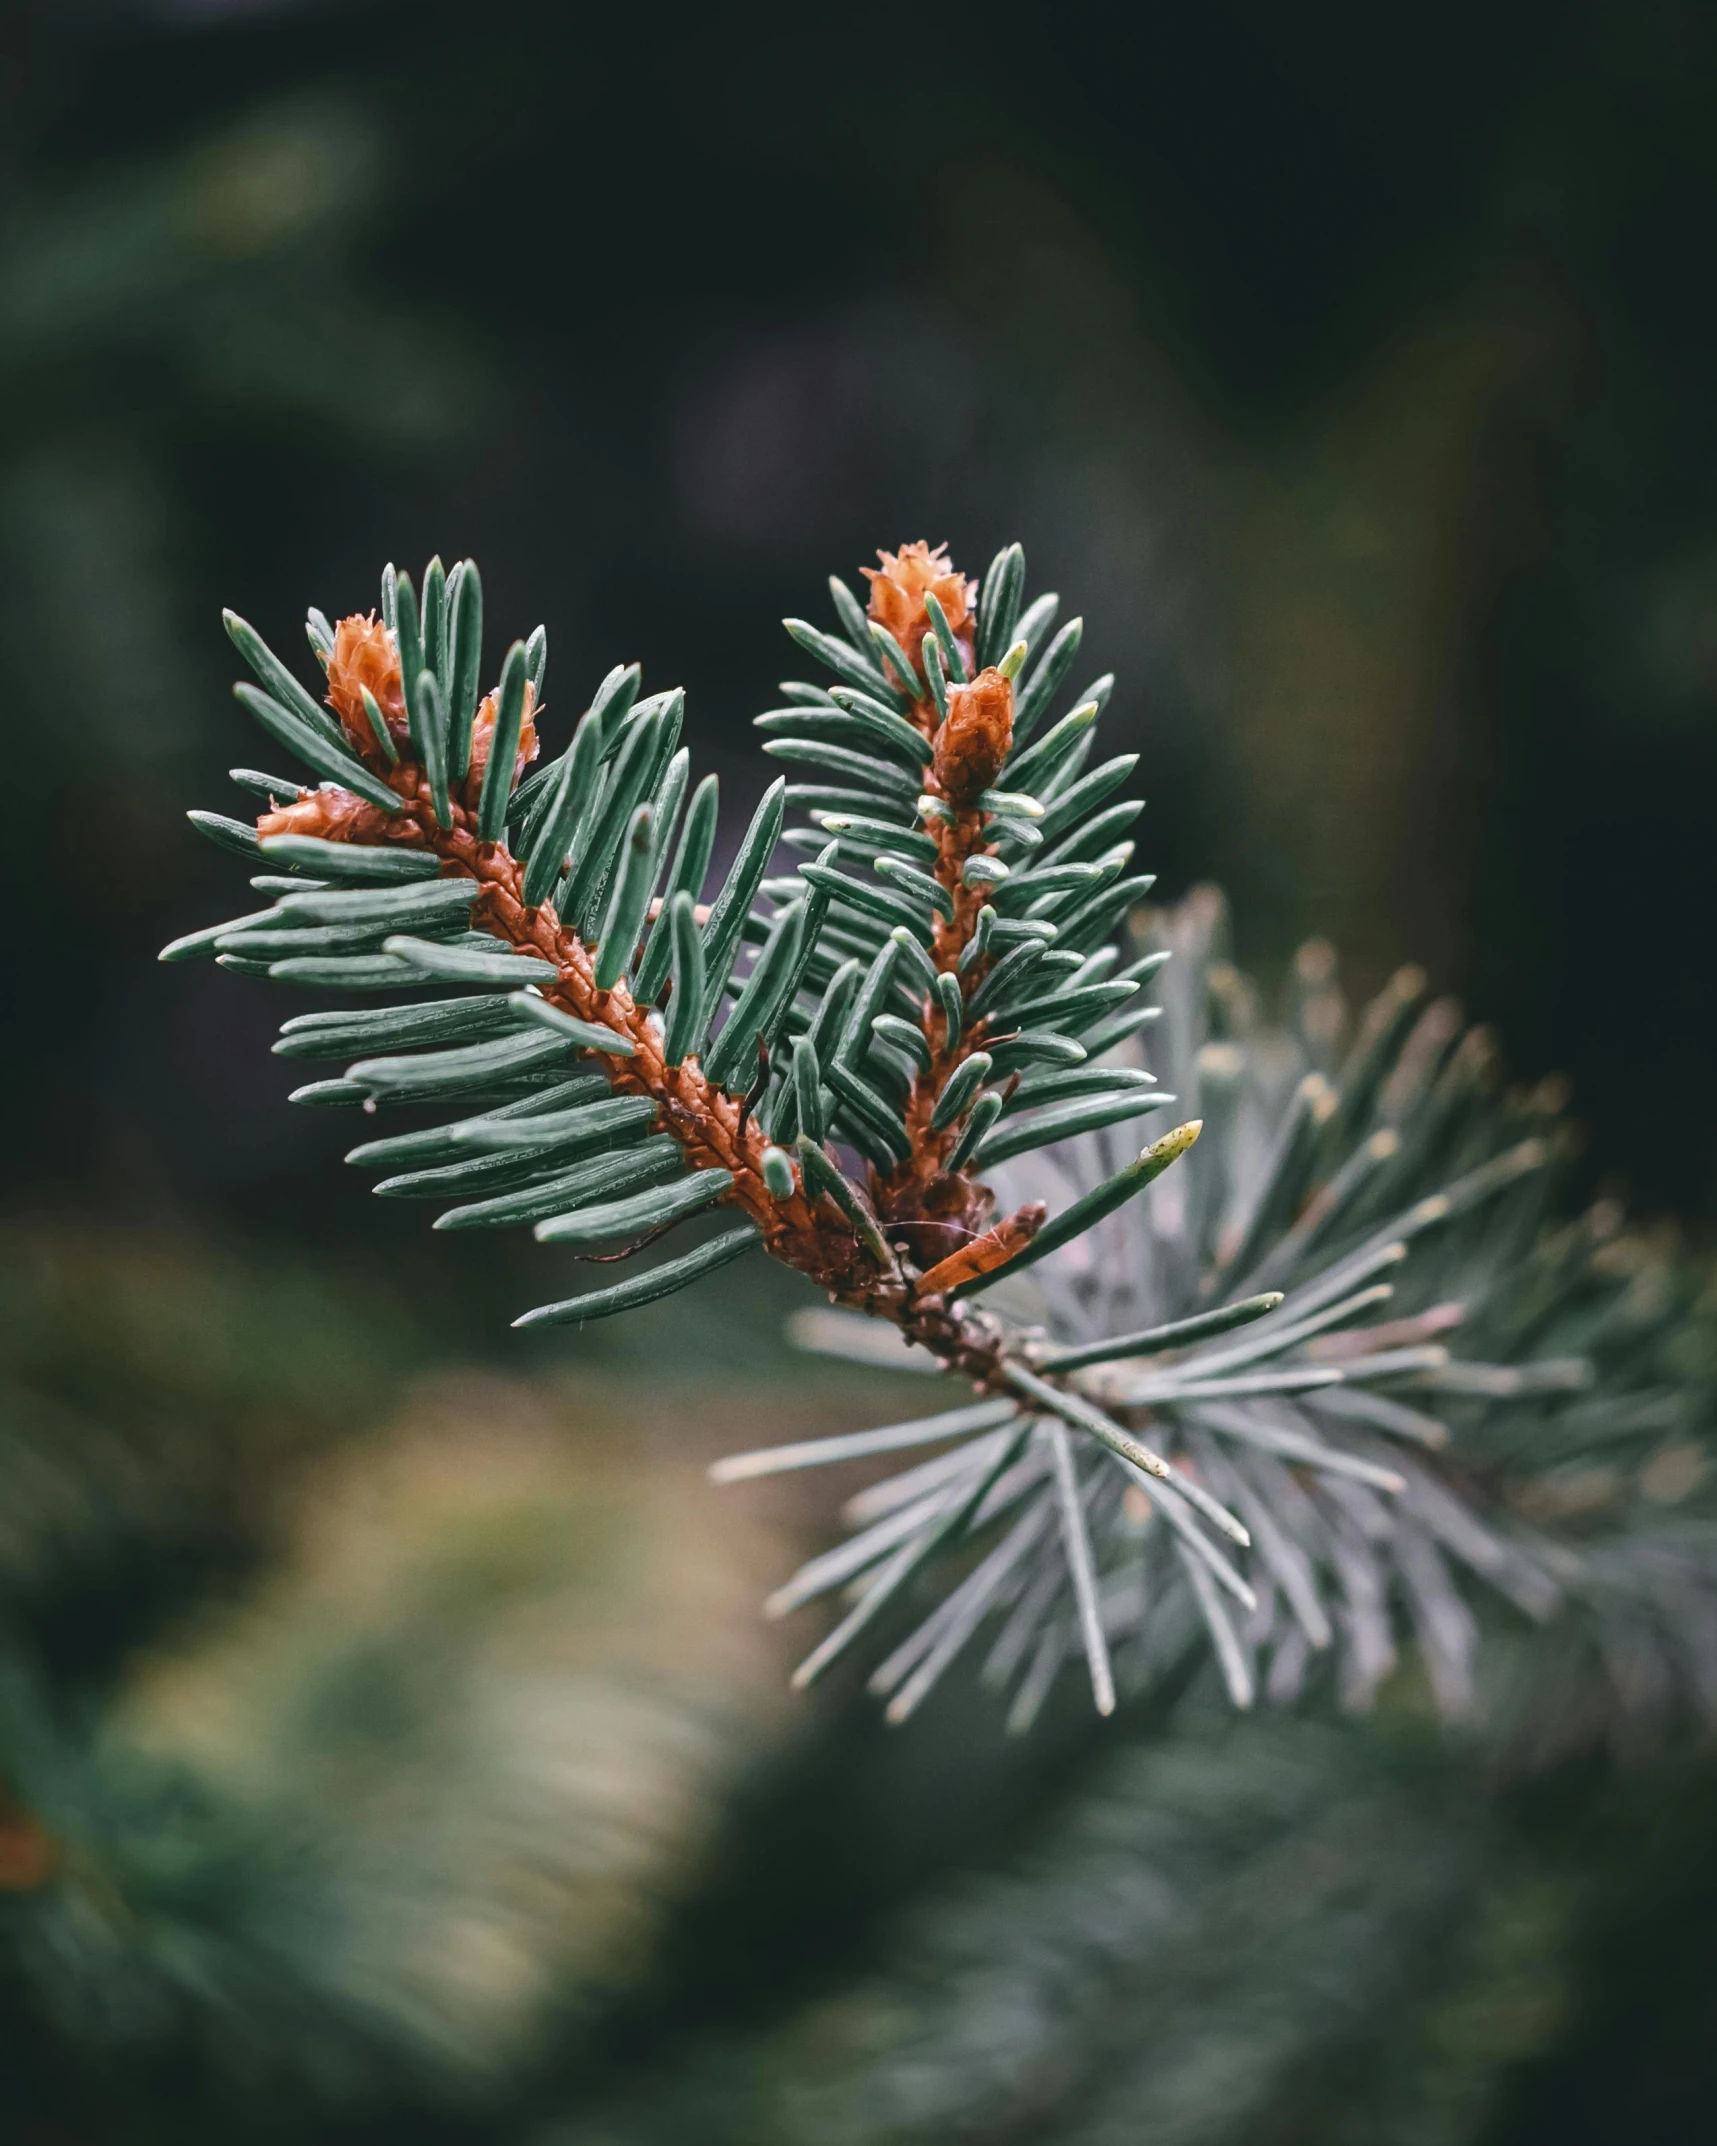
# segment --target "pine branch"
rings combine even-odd
[[[408,575],[385,573],[380,613],[309,626],[327,690],[319,702],[242,620],[227,629],[260,683],[235,690],[266,731],[323,779],[316,790],[238,773],[269,800],[254,829],[202,814],[204,832],[278,870],[257,875],[274,906],[175,941],[162,959],[213,957],[239,973],[360,992],[455,984],[497,993],[290,1022],[277,1048],[292,1056],[363,1050],[342,1076],[298,1089],[302,1104],[455,1103],[463,1113],[432,1132],[363,1144],[352,1161],[420,1164],[377,1187],[390,1194],[480,1193],[441,1216],[447,1228],[530,1223],[540,1238],[623,1259],[709,1208],[728,1226],[693,1252],[525,1314],[518,1324],[579,1322],[650,1302],[759,1244],[850,1308],[884,1320],[986,1391],[1000,1391],[1006,1330],[965,1298],[1066,1235],[1031,1201],[998,1220],[983,1169],[1080,1124],[1134,1118],[1172,1099],[1128,1084],[998,1128],[1029,1067],[1083,1062],[1080,1033],[1138,987],[1127,978],[1056,996],[1056,980],[1084,968],[1142,883],[1121,878],[1130,849],[1011,867],[1062,814],[1105,693],[1015,748],[1016,683],[1049,600],[1010,642],[1024,576],[1017,546],[991,568],[992,612],[942,554],[918,543],[880,556],[868,613],[837,583],[842,640],[795,620],[788,631],[838,682],[790,688],[793,707],[763,718],[770,753],[850,783],[858,812],[821,813],[826,837],[793,879],[766,879],[786,806],[835,793],[779,780],[764,796],[723,886],[703,900],[715,811],[713,778],[677,825],[688,782],[680,693],[639,700],[637,667],[610,672],[561,757],[520,781],[535,756],[546,637],[511,645],[495,688],[479,699],[482,590],[474,564],[426,570],[421,604]],[[568,1171],[589,1156],[658,1154],[665,1135],[681,1167],[618,1188]],[[1066,671],[1064,636],[1034,672],[1017,705],[1037,721]],[[1130,1193],[1184,1149],[1192,1127],[1155,1148]],[[592,1097],[646,1105],[622,1120]]]
[[[532,773],[547,638],[512,643],[494,689],[479,699],[482,592],[474,565],[384,577],[381,615],[310,624],[328,690],[319,704],[241,620],[228,628],[261,683],[237,691],[267,731],[325,779],[312,791],[235,771],[270,798],[255,827],[200,815],[215,840],[284,870],[257,875],[274,906],[180,940],[162,958],[213,957],[243,973],[361,993],[454,985],[459,995],[287,1023],[286,1055],[359,1054],[294,1098],[321,1107],[439,1104],[444,1123],[353,1149],[389,1197],[453,1198],[438,1227],[518,1227],[612,1267],[702,1213],[719,1227],[697,1246],[526,1313],[518,1324],[580,1323],[660,1299],[760,1245],[867,1320],[883,1320],[1003,1412],[903,1481],[923,1493],[853,1538],[827,1582],[782,1589],[779,1605],[844,1587],[847,1609],[800,1670],[807,1682],[944,1572],[962,1608],[952,1627],[933,1618],[890,1716],[903,1719],[988,1620],[1002,1620],[990,1665],[1027,1726],[1067,1661],[1083,1658],[1098,1703],[1146,1681],[1183,1620],[1204,1631],[1235,1704],[1298,1693],[1315,1658],[1336,1654],[1346,1700],[1363,1705],[1395,1663],[1402,1610],[1449,1711],[1466,1705],[1476,1632],[1458,1568],[1538,1618],[1590,1585],[1541,1525],[1517,1446],[1550,1476],[1567,1462],[1532,1426],[1649,1423],[1661,1321],[1619,1362],[1597,1346],[1624,1297],[1600,1236],[1548,1236],[1547,1188],[1568,1138],[1550,1101],[1496,1101],[1493,1047],[1404,972],[1364,1017],[1349,1049],[1327,949],[1303,956],[1292,1031],[1260,1023],[1251,989],[1215,957],[1213,912],[1196,902],[1128,963],[1113,935],[1152,884],[1131,871],[1130,755],[1087,769],[1108,679],[1053,716],[1080,634],[1067,626],[1031,664],[1057,600],[1023,606],[1024,560],[1011,546],[977,588],[923,543],[869,569],[869,608],[835,583],[838,637],[794,619],[787,630],[834,682],[787,684],[764,750],[822,778],[770,787],[720,888],[705,888],[717,800],[712,779],[690,796],[681,693],[640,697],[636,666],[610,672],[559,758]],[[1049,1502],[1058,1516],[974,1598],[961,1592],[991,1530],[1016,1527]],[[1124,1054],[1160,1009],[1136,1001],[1173,951],[1162,1034],[1172,1095]],[[1112,1134],[1182,1094],[1201,1114],[1129,1159]],[[1210,1124],[1200,1155],[1148,1212],[1138,1197]],[[782,840],[806,861],[771,879]]]

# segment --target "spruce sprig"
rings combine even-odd
[[[716,811],[714,777],[690,792],[681,692],[642,697],[636,664],[609,672],[560,755],[533,770],[548,649],[543,628],[508,647],[494,688],[481,694],[483,591],[474,563],[384,574],[379,614],[308,621],[326,690],[316,698],[245,622],[228,613],[228,632],[258,680],[236,688],[241,704],[321,781],[319,788],[237,769],[234,780],[268,804],[254,823],[193,814],[204,833],[250,858],[271,906],[176,940],[163,960],[211,957],[239,972],[334,991],[438,994],[287,1022],[278,1051],[353,1061],[293,1098],[315,1106],[439,1105],[443,1123],[354,1148],[386,1196],[446,1200],[441,1228],[524,1226],[581,1257],[623,1261],[705,1210],[721,1227],[693,1250],[523,1314],[518,1325],[581,1323],[665,1296],[760,1244],[854,1310],[883,1319],[988,1393],[1012,1392],[1008,1330],[971,1299],[1146,1184],[1197,1136],[1183,1126],[1054,1223],[1036,1201],[998,1217],[985,1172],[1069,1131],[1136,1120],[1173,1098],[1090,1061],[1130,1029],[1139,979],[1104,954],[1124,913],[1147,890],[1110,799],[1135,755],[1087,771],[1108,679],[1050,719],[1082,631],[1076,621],[1044,644],[1058,600],[1023,604],[1024,556],[1009,546],[977,587],[922,542],[880,555],[867,606],[835,582],[837,633],[786,622],[829,682],[784,687],[789,706],[761,718],[768,753],[817,779],[779,779],[763,795],[722,885],[705,887]],[[787,878],[769,876],[783,839],[805,857]],[[811,825],[786,829],[789,807],[806,807]]]
[[[854,1533],[777,1591],[777,1612],[840,1593],[847,1607],[796,1674],[808,1684],[946,1571],[954,1584],[871,1678],[902,1720],[990,1623],[989,1672],[1027,1725],[1068,1660],[1082,1659],[1100,1712],[1201,1628],[1236,1703],[1297,1691],[1317,1656],[1337,1654],[1345,1696],[1363,1702],[1392,1663],[1403,1609],[1445,1706],[1470,1690],[1475,1623],[1452,1569],[1465,1566],[1534,1616],[1601,1582],[1528,1522],[1559,1494],[1542,1429],[1612,1442],[1658,1420],[1637,1351],[1617,1365],[1603,1351],[1624,1311],[1587,1239],[1545,1234],[1544,1190],[1565,1140],[1553,1110],[1488,1100],[1489,1047],[1398,977],[1335,1055],[1343,1014],[1312,957],[1294,1030],[1270,1033],[1189,908],[1160,943],[1116,941],[1153,882],[1132,870],[1131,754],[1092,764],[1108,677],[1054,709],[1083,634],[1048,595],[1027,605],[1019,547],[999,553],[979,588],[924,543],[881,554],[867,605],[833,582],[837,633],[786,622],[828,683],[789,682],[758,727],[796,776],[765,791],[720,887],[706,887],[717,805],[714,777],[691,789],[680,691],[642,697],[636,664],[609,672],[560,755],[532,771],[548,652],[543,628],[512,646],[482,695],[482,588],[474,564],[384,575],[380,613],[307,626],[327,691],[319,702],[241,619],[227,628],[258,680],[237,697],[322,783],[233,771],[269,808],[252,824],[194,813],[212,839],[251,858],[271,906],[180,939],[163,954],[385,1002],[288,1020],[279,1053],[351,1061],[294,1098],[329,1107],[433,1106],[442,1121],[352,1149],[386,1196],[437,1200],[443,1229],[524,1227],[578,1259],[623,1262],[698,1215],[718,1225],[692,1248],[525,1314],[517,1324],[580,1323],[663,1298],[759,1245],[830,1292],[835,1347],[872,1353],[879,1318],[979,1396],[915,1421],[725,1462],[721,1480],[867,1455],[941,1449],[848,1503]],[[1203,1115],[1131,1154],[1116,1133],[1173,1099],[1127,1051],[1157,1010],[1142,990],[1176,950],[1162,1060]],[[1207,1119],[1214,1135],[1150,1210],[1136,1197],[1192,1146]]]

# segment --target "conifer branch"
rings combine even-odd
[[[278,1051],[351,1062],[295,1094],[311,1106],[435,1105],[444,1122],[354,1148],[384,1196],[448,1200],[439,1228],[526,1226],[604,1276],[516,1323],[577,1324],[661,1299],[760,1245],[864,1322],[882,1321],[981,1399],[917,1425],[735,1460],[729,1478],[929,1441],[946,1447],[853,1503],[854,1536],[777,1591],[778,1612],[844,1590],[848,1608],[799,1671],[807,1683],[946,1569],[953,1588],[879,1671],[900,1720],[993,1617],[992,1675],[1014,1687],[1010,1721],[1029,1724],[1067,1660],[1082,1657],[1099,1708],[1138,1683],[1177,1619],[1203,1631],[1235,1702],[1294,1693],[1339,1636],[1344,1690],[1363,1700],[1395,1659],[1393,1596],[1400,1595],[1451,1710],[1470,1686],[1471,1616],[1452,1574],[1461,1565],[1536,1617],[1578,1591],[1565,1558],[1524,1521],[1523,1489],[1454,1441],[1456,1430],[1562,1407],[1607,1416],[1585,1327],[1556,1349],[1530,1320],[1486,1355],[1452,1355],[1520,1285],[1499,1244],[1531,1271],[1561,1135],[1553,1112],[1490,1103],[1492,1048],[1404,973],[1367,1013],[1344,1056],[1327,956],[1305,957],[1303,1029],[1285,1044],[1185,915],[1128,961],[1115,935],[1152,883],[1131,871],[1130,755],[1088,768],[1109,679],[1053,712],[1082,633],[1076,620],[1048,641],[1056,600],[1024,604],[1024,559],[1010,546],[977,587],[927,544],[908,544],[869,571],[869,606],[834,583],[838,636],[793,619],[787,631],[834,682],[785,685],[786,704],[759,717],[769,754],[818,777],[769,787],[719,888],[706,888],[717,804],[713,777],[692,792],[679,691],[640,698],[637,666],[611,670],[559,756],[534,770],[548,649],[542,628],[508,649],[495,686],[480,697],[482,593],[475,565],[384,576],[380,613],[309,624],[327,690],[318,701],[240,619],[227,627],[258,680],[239,700],[322,780],[317,789],[235,770],[268,807],[252,825],[193,814],[221,845],[251,857],[273,906],[179,940],[163,954],[340,992],[441,994],[287,1021]],[[1136,1003],[1176,946],[1194,957],[1169,984],[1166,1064],[1201,1115],[1129,1157],[1114,1134],[1174,1099],[1127,1051],[1159,1007]],[[1197,1164],[1148,1218],[1138,1198],[1209,1126]],[[700,1214],[716,1233],[643,1269],[632,1258]],[[792,875],[769,876],[781,847],[804,856]],[[1261,1071],[1298,1057],[1286,1089]]]
[[[1001,1390],[1007,1332],[969,1297],[1029,1261],[1047,1212],[1031,1201],[998,1218],[986,1169],[1077,1125],[1133,1119],[1173,1099],[1126,1079],[1048,1090],[1034,1068],[1075,1068],[1138,981],[1084,975],[1145,880],[1124,878],[1130,844],[1085,856],[1080,831],[1131,759],[1077,794],[1106,685],[1042,730],[1079,636],[1065,630],[1024,677],[1055,600],[1021,611],[1024,566],[1017,545],[998,557],[981,592],[925,543],[882,554],[866,608],[835,582],[840,639],[795,619],[787,631],[836,681],[787,687],[793,705],[760,718],[768,753],[840,784],[777,781],[764,795],[725,883],[705,899],[716,803],[713,777],[689,801],[681,693],[640,698],[636,665],[610,672],[559,758],[535,769],[547,636],[512,643],[494,688],[481,695],[482,588],[474,563],[426,569],[421,602],[409,576],[386,570],[379,614],[310,618],[309,638],[326,680],[319,700],[241,619],[227,629],[258,680],[235,689],[247,710],[322,781],[317,788],[234,772],[269,805],[254,825],[195,815],[221,844],[276,869],[256,877],[275,905],[175,942],[163,960],[211,955],[238,972],[344,991],[456,985],[495,994],[289,1021],[277,1048],[292,1056],[360,1054],[342,1077],[301,1087],[294,1100],[320,1106],[459,1101],[453,1122],[353,1150],[359,1164],[414,1164],[377,1186],[390,1196],[481,1193],[442,1214],[444,1228],[522,1224],[588,1258],[625,1259],[695,1212],[729,1210],[722,1233],[690,1254],[524,1314],[521,1324],[582,1322],[652,1300],[759,1244],[851,1309],[882,1319],[984,1390]],[[815,852],[786,880],[766,877],[790,805],[812,806],[814,825],[786,838]],[[1054,1094],[1057,1106],[1007,1124],[1015,1103]],[[599,1097],[651,1106],[619,1118]],[[1151,1175],[1186,1143],[1154,1149]]]

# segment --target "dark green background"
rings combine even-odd
[[[238,810],[224,768],[279,759],[229,699],[223,602],[301,659],[303,607],[368,608],[384,558],[479,557],[495,646],[547,620],[551,745],[616,660],[688,687],[695,757],[721,771],[729,842],[765,776],[748,724],[790,668],[782,614],[823,615],[825,579],[908,537],[946,538],[971,573],[1014,536],[1120,679],[1108,725],[1143,754],[1140,859],[1170,895],[1214,877],[1233,895],[1242,955],[1266,975],[1309,932],[1335,939],[1357,988],[1413,957],[1496,1029],[1522,1075],[1566,1069],[1590,1134],[1591,1174],[1704,1234],[1717,1192],[1709,881],[1717,755],[1717,15],[1653,1],[1367,9],[601,11],[561,5],[38,1],[6,11],[0,287],[0,603],[12,798],[7,820],[8,1373],[109,1411],[143,1446],[169,1416],[266,1483],[282,1448],[325,1447],[377,1420],[415,1367],[464,1357],[601,1384],[644,1364],[786,1390],[772,1337],[788,1286],[739,1285],[700,1312],[526,1352],[504,1318],[543,1294],[540,1252],[425,1235],[422,1213],[365,1198],[331,1117],[283,1107],[298,1074],[268,1055],[279,993],[153,954],[173,934],[250,905],[239,868],[191,834],[186,805]],[[1522,2066],[1475,2138],[1693,2137],[1709,2106],[1713,1971],[1708,1773],[1567,1784],[1467,1811],[1409,1740],[1406,1796],[1457,1859],[1510,1842],[1497,1927],[1526,1935],[1471,2004],[1559,1997],[1550,2024],[1497,2029]],[[1071,1745],[970,1781],[991,1727],[975,1710],[909,1748],[839,1701],[737,1832],[748,1922],[735,1964],[734,1893],[711,1894],[604,2054],[674,2078],[675,2035],[728,2030],[868,1959],[876,1917],[1053,1809]],[[131,1643],[268,1560],[267,1494],[208,1490],[206,1456],[186,1473],[188,1521],[92,1587],[75,1565],[35,1631],[53,1677],[104,1693]],[[77,2037],[38,2036],[32,1999],[4,2015],[37,2145],[230,2136],[231,2111],[176,2129],[200,2070],[91,2077]],[[233,1280],[172,1372],[138,1368],[104,1322],[167,1241]],[[1401,2054],[1371,2031],[1282,2101],[1279,2140],[1366,2136],[1364,2083]],[[519,2137],[586,2091],[571,2057],[526,2110],[472,2126],[433,2104],[364,2119],[354,2137]],[[661,2135],[715,2138],[695,2081]],[[173,1302],[196,1325],[196,1264]]]

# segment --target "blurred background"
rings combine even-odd
[[[0,1766],[1,2130],[29,2142],[282,2139],[621,2140],[1683,2138],[1709,2100],[1717,1990],[1711,1769],[1693,1752],[1515,1782],[1431,1736],[1407,1703],[1370,1726],[1134,1722],[1099,1744],[1076,1712],[1015,1749],[974,1694],[894,1737],[846,1690],[809,1706],[780,1695],[790,1644],[751,1605],[820,1520],[815,1497],[716,1505],[699,1470],[719,1450],[923,1405],[896,1380],[805,1368],[776,1339],[793,1281],[759,1273],[592,1334],[525,1347],[504,1321],[542,1290],[529,1244],[439,1238],[353,1181],[341,1125],[283,1104],[301,1074],[269,1054],[279,991],[153,955],[173,935],[246,906],[240,869],[185,825],[259,749],[231,698],[223,602],[292,652],[306,606],[369,608],[382,561],[476,555],[495,637],[549,625],[551,741],[617,660],[690,690],[694,753],[721,772],[730,840],[764,778],[749,723],[789,667],[778,621],[904,538],[946,539],[969,573],[1012,537],[1119,680],[1109,733],[1142,754],[1143,857],[1169,895],[1211,878],[1230,890],[1241,956],[1268,979],[1306,934],[1328,934],[1359,990],[1411,957],[1496,1029],[1521,1075],[1570,1074],[1597,1184],[1703,1240],[1717,1195],[1709,881],[1717,759],[1717,17],[1667,0],[1457,5],[1426,17],[1220,5],[1083,16],[590,11],[522,0],[15,0],[6,11],[0,294],[0,607],[10,658],[6,1108],[14,1133],[0,1225]],[[1046,2036],[1027,2091],[1007,2070],[1027,2011]],[[1073,1933],[1029,1991],[1015,1981],[1055,1929]]]

